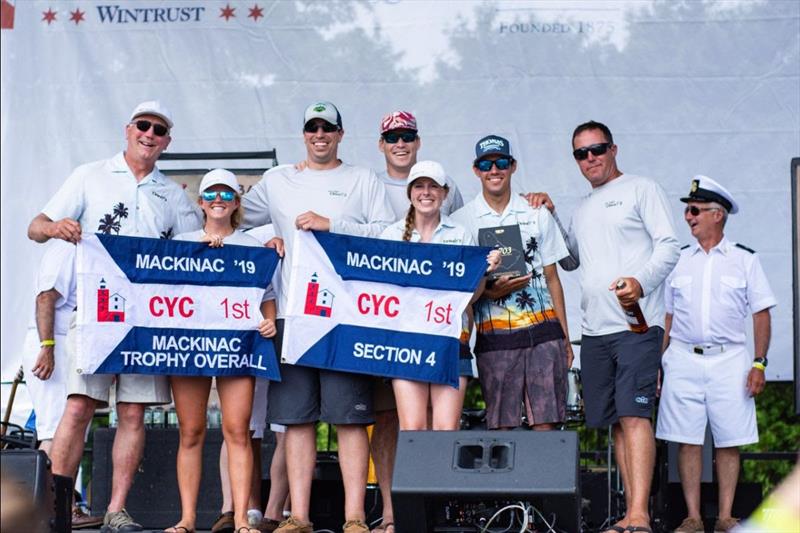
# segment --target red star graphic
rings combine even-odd
[[[226,21],[235,16],[234,11],[235,13],[235,8],[233,8],[228,4],[227,3],[225,8],[220,8],[221,12],[219,16],[221,18],[225,18]]]
[[[43,16],[42,21],[46,21],[49,26],[54,20],[55,22],[56,18],[57,11],[53,11],[49,6],[48,11],[44,12],[42,12]]]
[[[252,8],[247,8],[249,9],[249,13],[248,18],[253,18],[256,23],[259,17],[264,17],[263,12],[263,8],[259,7],[256,3]]]
[[[84,17],[85,13],[78,8],[73,12],[70,12],[70,21],[74,21],[77,26],[81,21],[85,21]]]

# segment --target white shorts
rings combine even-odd
[[[754,398],[749,395],[746,386],[748,374],[752,366],[752,358],[744,345],[728,345],[726,351],[718,354],[704,355],[695,354],[683,343],[672,342],[662,358],[663,377],[657,424],[656,438],[686,444],[703,445],[706,423],[710,424],[715,447],[722,448],[739,446],[759,442]]]
[[[252,412],[250,422],[250,429],[253,433],[251,438],[256,439],[262,439],[266,428],[267,402],[269,384],[269,380],[257,377],[255,380],[255,386],[253,400]],[[270,429],[274,432],[284,433],[286,430],[286,426],[279,424],[270,424]]]
[[[67,337],[67,352],[69,363],[69,370],[67,378],[67,396],[76,395],[82,395],[87,396],[103,404],[108,405],[110,387],[116,382],[116,402],[139,403],[154,405],[168,404],[172,401],[169,383],[166,375],[116,374],[79,374],[76,370],[77,366],[76,347],[76,326],[74,314]]]
[[[55,363],[53,372],[49,379],[43,381],[32,374],[31,370],[35,365],[40,349],[40,340],[37,328],[28,328],[23,347],[23,363],[26,384],[35,413],[37,439],[42,440],[52,439],[63,413],[67,397],[67,382],[68,366],[66,340],[66,335],[55,335],[54,359]]]

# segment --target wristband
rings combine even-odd
[[[759,362],[754,362],[752,365],[753,368],[756,368],[762,371],[765,371],[766,366],[763,364]]]
[[[41,340],[40,345],[42,347],[56,346],[55,345],[55,340],[53,339],[44,339],[46,340]]]

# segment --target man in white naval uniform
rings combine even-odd
[[[705,436],[706,422],[710,424],[716,451],[716,468],[719,487],[719,511],[714,531],[719,532],[731,530],[738,521],[730,516],[741,462],[737,446],[758,442],[754,396],[763,391],[771,327],[770,310],[776,302],[757,255],[745,246],[731,242],[724,236],[724,228],[729,214],[736,214],[738,207],[731,194],[721,185],[709,177],[698,175],[693,178],[690,193],[680,201],[688,203],[683,216],[697,242],[683,248],[678,263],[665,284],[666,321],[665,342],[668,346],[662,358],[663,382],[656,434],[657,438],[680,443],[678,464],[688,515],[676,531],[683,533],[704,531],[700,510],[701,452]],[[746,345],[745,321],[751,314],[753,322],[755,358],[751,357]]]

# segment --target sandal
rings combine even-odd
[[[248,526],[241,526],[235,530],[235,533],[261,533],[259,529],[255,528],[252,528]]]
[[[625,527],[617,525],[615,525],[607,528],[604,532],[605,533],[612,531],[616,533],[624,533],[628,530]]]
[[[165,529],[162,533],[196,533],[194,529],[190,529],[184,526],[176,525]]]
[[[382,523],[371,530],[372,532],[385,533],[395,533],[395,527],[393,522],[387,522],[386,524]]]

